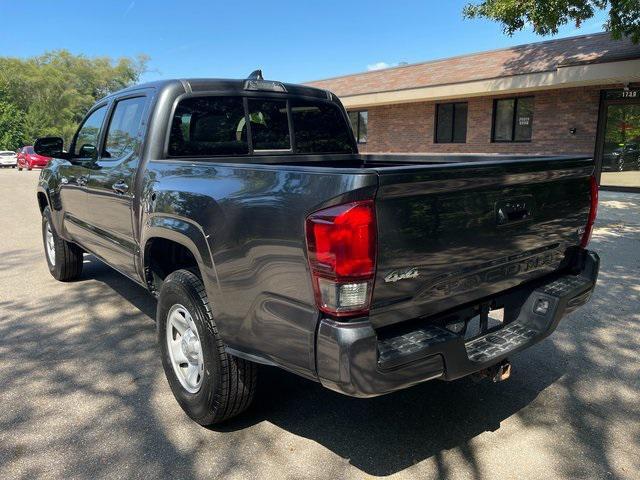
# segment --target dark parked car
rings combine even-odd
[[[593,159],[582,157],[525,157],[360,155],[341,102],[329,91],[264,80],[256,73],[246,80],[177,80],[141,85],[121,91],[98,102],[87,114],[66,154],[59,138],[38,139],[36,151],[55,157],[41,175],[36,196],[42,213],[42,232],[48,269],[57,280],[70,281],[81,275],[84,252],[90,253],[149,290],[157,299],[157,330],[164,369],[174,395],[191,418],[204,425],[223,421],[247,409],[256,391],[257,364],[277,366],[350,396],[377,396],[432,379],[453,380],[473,373],[504,380],[511,373],[507,357],[543,339],[554,330],[563,316],[588,301],[598,274],[599,256],[586,249],[596,215],[597,195]]]
[[[603,155],[603,161],[602,170],[606,172],[619,171],[617,172],[625,171],[640,170],[640,139],[636,139],[636,140],[610,150]]]

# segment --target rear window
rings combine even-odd
[[[248,153],[248,145],[246,131],[244,106],[242,97],[196,97],[183,100],[179,104],[173,117],[169,145],[169,154],[173,156],[238,155]]]
[[[251,124],[251,130],[252,144],[254,151],[290,151],[291,145],[286,100],[274,100],[248,99],[249,113],[249,117]]]
[[[300,100],[291,100],[291,107],[297,152],[302,153],[354,153],[347,125],[338,107],[332,104]]]
[[[169,155],[174,157],[203,156],[223,156],[246,155],[250,153],[355,153],[350,133],[350,128],[339,108],[333,103],[298,99],[280,99],[248,98],[246,102],[248,109],[245,116],[244,97],[212,97],[189,97],[179,103],[173,116],[169,141]],[[250,142],[247,136],[249,130],[251,135]],[[250,124],[247,129],[247,118]]]

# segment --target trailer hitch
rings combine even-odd
[[[511,373],[511,364],[507,358],[497,364],[477,372],[477,377],[481,379],[484,378],[490,378],[495,383],[500,382],[506,380],[510,377]]]

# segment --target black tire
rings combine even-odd
[[[250,406],[255,394],[257,383],[257,364],[227,354],[217,329],[202,281],[194,272],[187,270],[178,270],[167,276],[160,290],[156,318],[157,332],[164,371],[171,389],[177,401],[191,419],[203,426],[218,424],[240,414]],[[181,383],[174,369],[169,352],[167,336],[167,323],[169,314],[172,308],[180,304],[188,311],[196,327],[202,350],[204,368],[199,389],[192,394]]]
[[[18,171],[22,171],[24,169],[22,167],[18,167]]]
[[[65,282],[75,280],[81,275],[83,266],[83,252],[81,248],[74,244],[66,241],[58,236],[51,220],[51,212],[48,206],[44,210],[42,216],[42,234],[45,257],[51,275],[57,280]],[[47,240],[47,227],[49,224],[53,238],[54,252],[54,262],[52,262],[48,253]]]

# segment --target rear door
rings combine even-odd
[[[527,160],[482,162],[444,165],[436,167],[404,167],[379,170],[380,185],[376,198],[376,211],[378,227],[378,252],[376,280],[372,300],[371,320],[376,327],[404,320],[436,314],[451,308],[474,302],[550,272],[561,267],[568,249],[579,244],[589,212],[590,202],[590,177],[595,169],[592,159],[533,159]]]
[[[144,132],[144,119],[147,111],[148,97],[140,94],[132,96],[120,98],[114,102],[109,117],[101,153],[91,169],[87,185],[88,199],[87,223],[91,238],[91,244],[93,252],[123,273],[133,277],[136,273],[134,259],[137,245],[134,239],[132,216],[132,209],[134,198],[134,182],[140,159],[140,150]]]
[[[104,122],[108,106],[106,102],[93,108],[88,114],[76,133],[70,147],[70,158],[68,163],[59,165],[60,185],[60,199],[64,213],[63,220],[63,227],[71,238],[84,246],[89,240],[87,228],[88,212],[86,203],[87,199],[86,187],[91,169],[96,161]]]

